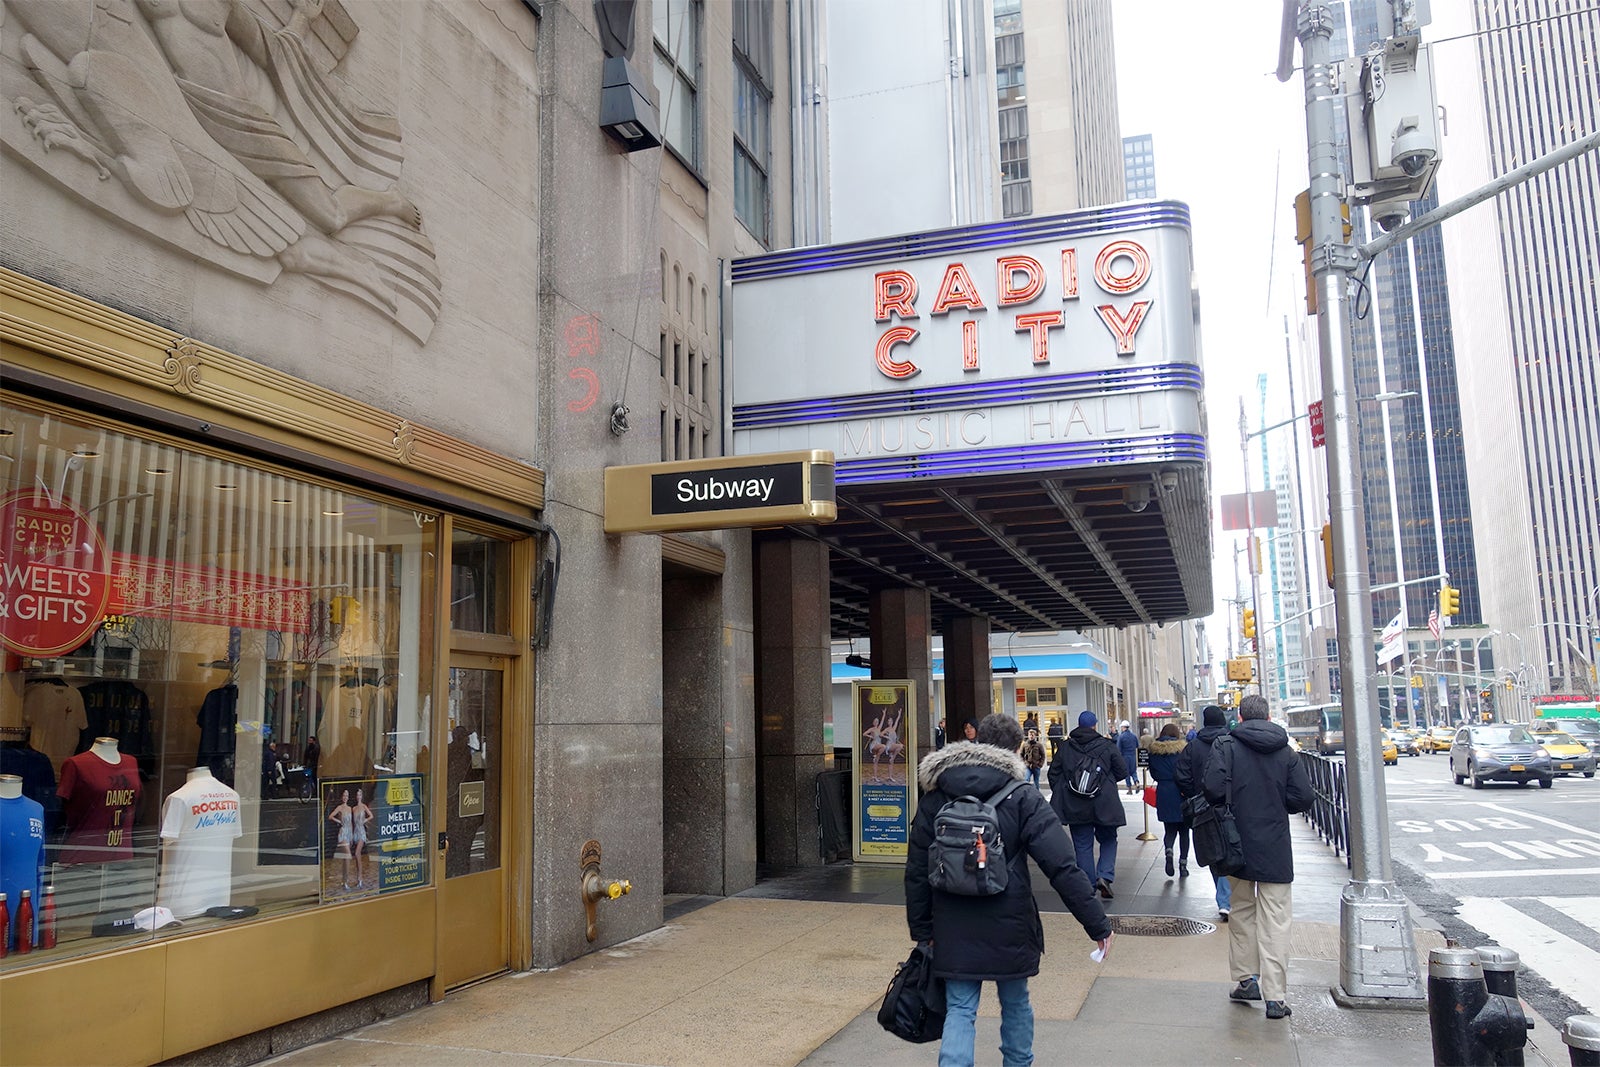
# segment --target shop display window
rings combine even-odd
[[[438,527],[436,515],[235,458],[214,456],[7,394],[0,410],[0,637],[5,654],[0,709],[0,881],[9,921],[1,969],[7,970],[430,883],[428,785]],[[18,923],[24,890],[33,915]]]

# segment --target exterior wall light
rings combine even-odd
[[[600,127],[624,145],[625,152],[632,152],[657,147],[661,144],[655,106],[650,100],[648,86],[624,56],[610,56],[603,61],[602,92],[600,111]]]

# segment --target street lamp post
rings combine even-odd
[[[1349,818],[1351,878],[1341,893],[1342,946],[1337,1000],[1378,1004],[1424,998],[1409,904],[1393,877],[1386,829],[1388,818],[1377,740],[1376,665],[1370,638],[1371,603],[1361,479],[1357,463],[1356,393],[1345,290],[1357,259],[1344,237],[1344,193],[1335,102],[1343,98],[1342,71],[1331,50],[1335,17],[1326,2],[1285,0],[1284,44],[1293,32],[1301,47],[1308,155],[1311,256],[1315,287],[1334,563],[1335,611],[1341,669],[1341,706],[1347,742],[1345,764],[1351,799]],[[1292,65],[1292,47],[1279,63],[1279,80],[1286,80]]]
[[[1481,687],[1481,665],[1479,655],[1481,642],[1503,633],[1498,629],[1493,629],[1475,639],[1473,646],[1474,678],[1474,687]],[[1496,719],[1503,721],[1504,717],[1498,714],[1498,706],[1497,708]],[[1480,705],[1480,719],[1481,717],[1481,703]]]

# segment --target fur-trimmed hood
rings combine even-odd
[[[1149,750],[1152,755],[1173,755],[1179,753],[1186,747],[1186,742],[1183,738],[1174,739],[1158,740],[1151,743]]]
[[[961,741],[948,744],[943,748],[932,752],[921,760],[918,770],[918,783],[925,792],[939,788],[939,778],[948,771],[960,768],[999,771],[1004,778],[1027,779],[1027,769],[1020,755],[994,746],[975,742]]]

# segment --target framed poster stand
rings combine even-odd
[[[851,740],[853,813],[852,856],[855,862],[904,864],[908,852],[909,830],[916,804],[916,767],[918,762],[915,688],[912,680],[871,679],[853,681],[851,694],[854,723]]]

